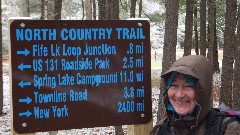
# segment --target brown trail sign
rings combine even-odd
[[[148,22],[143,20],[127,21],[92,21],[46,20],[15,20],[10,24],[11,50],[11,82],[13,110],[13,126],[15,131],[19,133],[28,133],[58,130],[75,129],[93,127],[121,125],[140,124],[148,123],[152,117],[151,86],[151,68],[150,45],[150,27]]]

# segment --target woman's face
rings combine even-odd
[[[176,112],[180,115],[185,115],[189,112],[192,111],[195,106],[195,91],[193,87],[185,80],[183,75],[181,74],[176,74],[175,78],[173,81],[171,86],[168,91],[168,95],[170,102],[174,108]]]

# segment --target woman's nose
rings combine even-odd
[[[175,94],[175,97],[180,98],[186,97],[185,96],[185,92],[183,91],[183,87],[179,87]]]

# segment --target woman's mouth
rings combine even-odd
[[[176,103],[180,105],[190,102],[188,101],[177,101],[175,100]]]

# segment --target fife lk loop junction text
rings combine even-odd
[[[105,43],[98,45],[93,45],[85,44],[85,48],[84,50],[82,49],[83,47],[71,45],[63,44],[62,45],[56,44],[47,45],[41,44],[34,44],[32,47],[32,52],[33,56],[49,56],[49,54],[52,56],[73,56],[78,57],[81,55],[109,55],[113,54],[113,55],[117,54],[117,47],[114,45],[109,45]]]

